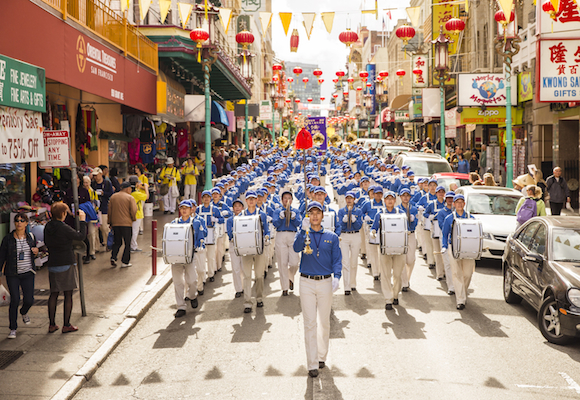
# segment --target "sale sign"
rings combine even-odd
[[[0,163],[21,163],[28,162],[43,161],[45,157],[44,152],[41,151],[43,136],[42,116],[40,112],[0,106]]]
[[[48,168],[52,167],[57,168],[61,168],[70,167],[69,144],[69,132],[65,130],[59,131],[43,131],[44,143],[44,149],[45,161],[40,163],[40,168]]]

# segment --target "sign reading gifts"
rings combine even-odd
[[[467,106],[506,106],[506,101],[505,76],[502,74],[459,74],[458,83],[458,106],[466,107]],[[511,104],[517,104],[517,85],[512,85],[511,96]],[[511,80],[515,82],[516,78]]]
[[[305,119],[305,126],[306,130],[310,132],[313,138],[318,132],[324,136],[324,141],[318,150],[327,150],[327,140],[326,121],[326,117],[310,117]]]
[[[43,140],[42,116],[40,112],[0,106],[0,163],[16,163],[40,161],[44,161],[45,156],[42,150]]]
[[[540,40],[540,55],[537,59],[539,64],[539,86],[539,101],[544,102],[563,102],[578,101],[580,98],[580,40],[550,39]]]
[[[45,97],[45,69],[1,55],[0,56],[0,105],[42,112],[46,112]]]

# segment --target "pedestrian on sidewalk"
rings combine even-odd
[[[160,173],[159,178],[163,184],[167,184],[169,188],[168,192],[163,196],[164,206],[164,214],[170,213],[173,214],[175,213],[176,203],[179,197],[179,191],[178,184],[181,180],[181,175],[178,169],[175,167],[173,157],[168,157],[165,166]]]
[[[87,232],[86,215],[82,210],[77,211],[80,222],[80,231],[75,230],[64,222],[67,216],[71,211],[66,203],[58,202],[53,204],[51,208],[52,220],[48,222],[45,228],[45,243],[49,252],[49,257],[46,265],[49,271],[50,293],[48,304],[48,311],[50,323],[49,328],[49,333],[53,333],[60,329],[55,320],[57,302],[60,291],[64,293],[64,312],[62,333],[78,331],[78,327],[71,325],[70,320],[73,304],[73,290],[77,289],[77,272],[76,257],[73,251],[73,241],[84,241]]]
[[[91,178],[86,174],[83,178],[83,186],[88,192],[90,201],[79,204],[79,208],[85,212],[87,216],[88,231],[85,243],[87,246],[87,251],[83,261],[85,264],[89,264],[92,260],[96,260],[96,256],[95,254],[100,242],[98,237],[99,223],[98,210],[99,212],[100,202],[99,197],[96,191],[91,187]]]
[[[198,308],[198,302],[197,298],[198,292],[196,264],[194,259],[191,263],[177,263],[171,265],[171,269],[177,307],[177,311],[174,316],[176,319],[186,315],[187,300],[193,309]],[[194,233],[194,245],[196,253],[202,251],[205,235],[205,228],[202,221],[192,216],[192,211],[193,207],[190,200],[183,200],[179,206],[180,217],[172,221],[172,223],[181,224],[192,224]]]
[[[110,198],[114,192],[114,189],[111,181],[104,178],[103,171],[99,168],[95,168],[92,172],[93,177],[92,186],[98,196],[100,202],[98,214],[100,224],[99,228],[103,239],[100,242],[100,248],[96,251],[101,252],[106,252],[106,240],[109,234],[108,213],[108,204]]]
[[[149,199],[149,188],[148,184],[144,184],[139,180],[135,182],[133,187],[132,185],[132,195],[136,202],[137,207],[136,218],[132,225],[131,252],[139,252],[143,250],[138,247],[137,238],[141,228],[142,222],[144,218],[143,206],[145,202]]]
[[[28,225],[28,216],[24,213],[19,213],[14,216],[15,229],[3,238],[0,248],[0,266],[3,270],[10,294],[9,317],[9,326],[10,332],[7,338],[12,339],[16,339],[18,308],[20,301],[20,287],[22,290],[23,298],[23,302],[20,313],[25,324],[30,324],[30,319],[27,313],[34,303],[34,289],[35,271],[34,258],[38,254],[38,250],[35,237],[30,233],[26,233],[26,229]]]
[[[556,166],[553,170],[553,175],[546,179],[546,183],[547,191],[550,196],[549,201],[550,203],[551,215],[560,215],[565,203],[570,203],[570,192],[566,180],[562,176],[562,169]]]
[[[117,267],[117,257],[121,246],[124,242],[124,250],[122,258],[122,267],[131,267],[130,260],[130,245],[132,234],[132,224],[136,220],[137,206],[135,199],[131,194],[132,190],[130,181],[126,181],[121,184],[121,190],[110,197],[109,206],[109,223],[113,230],[114,238],[114,242],[111,257],[111,266]]]
[[[303,314],[307,363],[310,377],[318,377],[318,368],[324,368],[328,352],[330,328],[330,316],[333,292],[338,291],[342,268],[342,258],[338,236],[333,232],[324,229],[321,225],[323,214],[323,205],[317,202],[310,202],[308,208],[309,217],[303,218],[301,230],[296,234],[293,246],[294,251],[298,253],[303,252],[300,264],[300,301]],[[306,239],[306,232],[309,232],[311,253],[304,252]]]

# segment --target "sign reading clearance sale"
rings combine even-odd
[[[38,161],[43,161],[45,156],[41,148],[43,136],[42,117],[40,112],[0,106],[0,163],[18,163]]]

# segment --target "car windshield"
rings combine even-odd
[[[449,185],[452,183],[456,183],[457,187],[470,185],[469,180],[467,179],[447,178],[439,178],[438,181],[438,185],[440,185],[444,186],[446,191],[450,190],[449,189]]]
[[[429,177],[436,173],[440,173],[453,172],[449,164],[445,161],[441,161],[439,162],[435,161],[413,160],[407,160],[403,163],[409,166],[412,171],[418,176],[424,176]]]
[[[580,229],[571,229],[555,228],[552,233],[552,258],[554,261],[571,262],[580,262]]]
[[[516,216],[516,207],[520,197],[511,195],[477,193],[469,195],[467,199],[467,211],[472,214],[482,214],[505,215],[509,215]]]

